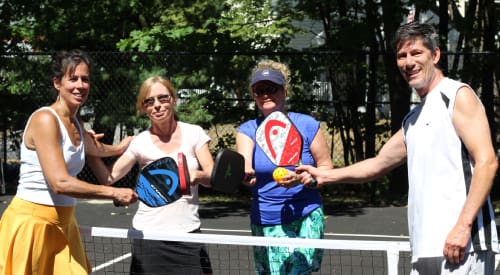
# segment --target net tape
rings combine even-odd
[[[103,227],[80,226],[80,232],[83,237],[121,239],[142,239],[185,242],[201,243],[206,244],[244,246],[277,246],[295,248],[320,248],[330,250],[337,250],[361,251],[372,252],[374,251],[386,253],[386,269],[387,274],[392,275],[398,274],[398,265],[400,258],[400,252],[410,252],[410,246],[408,241],[381,241],[359,240],[310,239],[294,238],[279,238],[248,236],[221,234],[191,233],[178,233],[158,231],[145,231],[130,229]],[[105,266],[95,267],[94,271],[104,267]],[[125,257],[129,257],[128,253]],[[114,259],[119,261],[120,259]]]

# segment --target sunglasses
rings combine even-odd
[[[164,104],[165,103],[170,103],[172,99],[172,96],[169,94],[164,94],[154,97],[149,97],[143,100],[143,105],[147,107],[149,107],[153,106],[155,102],[155,97],[160,103]]]
[[[272,95],[277,93],[280,89],[280,87],[268,85],[269,86],[260,87],[256,89],[253,89],[253,93],[255,97],[259,97],[265,94],[268,95]]]

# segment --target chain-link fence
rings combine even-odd
[[[135,103],[139,85],[149,75],[162,75],[172,80],[179,93],[178,113],[182,120],[201,125],[212,138],[211,149],[214,154],[221,148],[234,146],[234,135],[239,124],[258,115],[248,90],[248,81],[251,69],[258,60],[269,58],[289,64],[292,73],[289,110],[310,114],[322,122],[322,129],[328,141],[334,164],[342,165],[373,154],[379,149],[391,132],[391,115],[390,92],[383,54],[363,52],[354,53],[326,52],[236,53],[201,53],[179,52],[145,53],[89,52],[93,62],[90,97],[79,113],[86,123],[86,127],[105,134],[104,142],[115,143],[126,135],[133,135],[148,127],[146,118],[136,116]],[[29,115],[36,109],[55,101],[56,94],[52,86],[50,67],[52,53],[20,53],[16,54],[0,54],[2,65],[0,71],[1,83],[0,126],[2,133],[0,141],[0,157],[10,165],[19,161],[19,149],[23,128]],[[447,74],[471,84],[480,94],[484,89],[484,65],[487,61],[498,65],[498,54],[491,53],[465,54],[447,54],[448,67]],[[498,94],[496,80],[491,79],[492,95],[485,104],[494,104],[493,111],[497,111]],[[495,136],[497,127],[495,122],[492,128]],[[409,102],[400,102],[404,105],[411,107]],[[410,90],[401,90],[406,94]]]
[[[189,104],[189,98],[205,96],[210,101],[204,106],[199,106],[212,118],[208,120],[203,117],[190,119],[195,123],[202,124],[212,138],[212,147],[215,151],[218,145],[231,145],[231,138],[238,124],[242,122],[242,114],[248,119],[258,114],[248,93],[248,81],[250,70],[257,60],[269,57],[280,60],[291,65],[292,72],[302,69],[301,64],[312,63],[299,77],[310,81],[300,83],[297,74],[292,75],[292,95],[290,99],[291,109],[315,115],[322,120],[333,114],[333,94],[331,84],[327,79],[323,68],[329,63],[334,67],[340,68],[349,58],[333,53],[322,56],[311,55],[307,58],[297,54],[287,54],[272,56],[258,55],[243,55],[239,57],[246,66],[236,71],[234,56],[222,54],[218,55],[179,53],[148,54],[105,52],[95,52],[90,54],[94,63],[93,67],[90,98],[80,112],[81,117],[88,122],[87,126],[112,135],[114,143],[127,134],[131,134],[145,127],[143,122],[135,116],[135,99],[140,83],[146,76],[157,73],[166,76],[171,79],[178,90],[180,99],[179,105]],[[56,94],[52,87],[49,70],[51,54],[19,54],[1,57],[9,65],[2,69],[3,78],[15,88],[2,85],[2,106],[7,109],[2,112],[4,120],[0,125],[7,131],[3,136],[0,152],[3,158],[14,160],[19,158],[19,142],[24,124],[32,111],[55,100]],[[383,90],[377,109],[382,118],[389,118],[388,96]],[[337,82],[344,86],[352,85],[352,78],[357,77],[339,69]],[[324,129],[332,148],[341,146],[340,141],[335,139],[331,125],[324,124]],[[364,104],[363,91],[355,91],[360,94],[358,101],[352,103],[359,105],[361,111]],[[341,157],[333,155],[337,162],[342,162]],[[346,90],[346,94],[354,92]]]

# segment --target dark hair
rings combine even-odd
[[[419,38],[422,39],[423,45],[428,48],[433,54],[438,46],[438,35],[432,25],[424,23],[420,23],[416,21],[415,21],[402,25],[396,32],[392,44],[394,50],[397,51],[399,46],[401,42],[410,40],[414,40]]]
[[[81,50],[77,49],[72,50],[66,51],[64,50],[57,53],[54,58],[52,65],[52,73],[53,73],[52,77],[61,80],[63,76],[67,73],[73,73],[76,67],[82,62],[86,64],[89,68],[89,74],[91,70],[91,65],[90,58],[87,53]]]

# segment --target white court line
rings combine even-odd
[[[326,233],[323,235],[328,236],[333,236],[352,237],[360,237],[379,238],[386,238],[405,239],[409,239],[409,237],[407,236],[399,235],[401,236],[391,235],[381,235],[363,234],[350,234],[332,233]]]
[[[99,265],[93,268],[92,267],[92,272],[95,272],[105,268],[123,260],[127,259],[127,258],[131,257],[131,253],[128,253],[126,254],[111,260],[105,263]]]
[[[358,237],[379,238],[384,238],[405,239],[410,239],[408,238],[410,237],[401,235],[402,236],[390,235],[382,235],[362,234],[356,234],[336,233],[326,233],[323,235],[328,236],[349,237]],[[201,228],[202,231],[223,232],[244,233],[251,233],[251,231],[249,230],[241,230],[223,229],[205,228]]]
[[[251,231],[249,230],[238,230],[226,229],[222,229],[206,228],[201,228],[201,231],[209,231],[222,232],[226,232],[243,233],[251,233]]]

